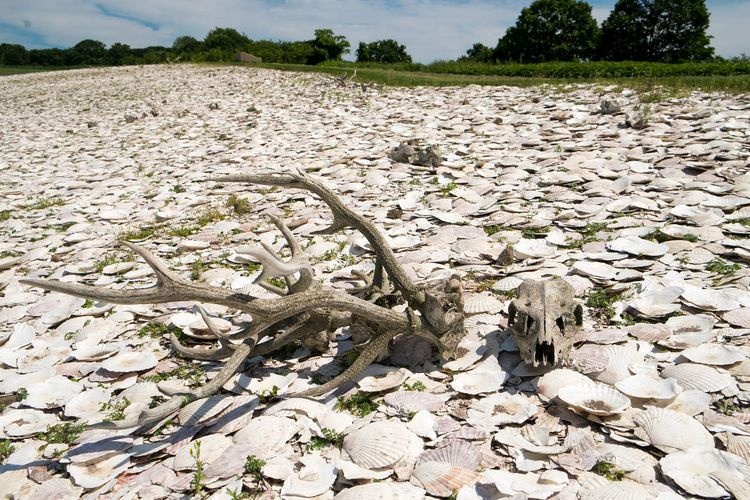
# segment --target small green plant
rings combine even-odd
[[[348,351],[339,359],[338,364],[343,371],[348,368],[355,362],[359,355],[359,353],[353,350]]]
[[[458,186],[455,182],[451,182],[441,187],[440,190],[441,195],[445,197],[450,195]]]
[[[742,267],[736,263],[728,263],[721,259],[717,258],[709,262],[706,266],[706,270],[713,273],[728,276],[735,274]]]
[[[716,402],[716,407],[718,412],[730,416],[739,411],[739,406],[734,403],[732,399],[724,399]]]
[[[192,492],[195,497],[202,497],[205,486],[204,482],[206,478],[205,473],[205,464],[202,460],[200,455],[201,453],[201,442],[196,440],[189,451],[190,455],[195,460],[195,471],[192,479],[190,485]]]
[[[86,299],[84,303],[81,307],[85,309],[92,308],[93,308],[94,304],[94,302],[90,299]]]
[[[133,241],[144,240],[152,236],[156,233],[156,226],[146,225],[148,226],[142,226],[137,229],[125,231],[117,235],[117,239],[123,241]]]
[[[196,219],[196,224],[200,227],[206,226],[207,224],[221,220],[225,219],[225,215],[219,210],[215,208],[209,208],[199,213]]]
[[[184,334],[180,328],[172,324],[168,325],[164,323],[156,321],[152,321],[143,326],[138,332],[138,336],[141,338],[148,337],[157,338],[170,333],[176,333],[175,330],[184,335]]]
[[[310,380],[313,384],[320,385],[324,383],[323,376],[319,373],[315,373],[310,376]]]
[[[13,213],[9,210],[3,210],[1,211],[0,212],[0,222],[2,222],[6,221],[10,219]]]
[[[613,304],[622,298],[622,293],[616,293],[608,294],[606,290],[600,289],[595,289],[590,292],[586,302],[586,306],[593,310],[592,313],[601,320],[608,321],[615,313]]]
[[[650,233],[643,236],[642,238],[648,240],[655,241],[659,243],[663,243],[667,241],[671,241],[677,239],[682,239],[693,243],[698,241],[698,237],[692,233],[684,235],[680,237],[674,237],[664,233],[661,229],[657,229]]]
[[[286,287],[286,282],[284,278],[282,277],[270,277],[265,280],[265,281],[270,284],[276,287],[281,289],[285,289]]]
[[[204,261],[200,258],[196,259],[191,265],[191,280],[195,281],[199,280],[203,272],[209,269],[209,265]]]
[[[197,387],[201,385],[205,379],[205,370],[197,364],[190,364],[180,365],[171,370],[142,377],[144,381],[158,382],[173,378],[178,378],[187,382],[188,387]]]
[[[4,463],[5,460],[12,454],[15,449],[11,441],[3,438],[0,442],[0,463]]]
[[[495,225],[482,226],[484,231],[487,236],[491,236],[501,231],[509,230],[508,229],[508,228],[502,225],[497,224]]]
[[[248,199],[239,197],[234,194],[231,194],[226,203],[226,206],[232,208],[235,214],[240,215],[251,213],[252,209],[248,200]]]
[[[257,491],[264,485],[265,481],[262,472],[262,468],[266,465],[266,461],[260,459],[253,455],[252,455],[247,458],[244,469],[246,473],[250,475],[253,479],[255,484],[254,486],[254,490]]]
[[[278,386],[274,385],[271,390],[264,390],[256,394],[261,404],[265,404],[269,402],[278,396],[279,388]]]
[[[419,381],[416,381],[412,384],[404,383],[402,388],[406,391],[413,391],[422,392],[426,390],[426,387],[423,382],[418,380]]]
[[[564,247],[570,249],[579,249],[584,245],[593,242],[597,240],[597,234],[600,232],[609,232],[613,230],[605,223],[601,222],[594,222],[588,224],[578,231],[581,236],[582,237],[577,239],[569,238]]]
[[[185,238],[197,232],[199,230],[192,226],[178,226],[170,229],[169,234],[172,236]]]
[[[61,206],[65,204],[64,200],[60,198],[43,198],[45,197],[39,199],[27,207],[32,210],[37,210],[49,208],[55,206]]]
[[[331,429],[327,428],[322,428],[321,431],[322,436],[313,436],[307,444],[307,451],[319,450],[329,446],[334,446],[338,448],[341,448],[345,434],[341,433],[338,433]]]
[[[341,411],[348,411],[356,416],[363,417],[374,411],[378,408],[379,403],[371,400],[369,396],[365,393],[359,392],[349,397],[339,397],[336,402],[335,409]]]
[[[180,184],[176,184],[172,187],[172,191],[175,193],[183,193],[187,191],[187,190],[185,187]]]
[[[46,431],[41,433],[37,434],[37,438],[48,443],[56,443],[71,444],[78,438],[85,428],[84,424],[76,425],[69,422],[61,424],[56,424],[48,427]]]
[[[279,188],[271,186],[273,187],[262,187],[257,189],[257,192],[262,195],[267,195],[275,192],[279,190],[277,189]]]
[[[26,399],[28,395],[27,389],[23,388],[19,388],[15,393],[17,400],[18,401],[22,401]]]
[[[117,421],[125,419],[125,410],[131,403],[127,397],[123,397],[120,401],[115,402],[111,402],[101,403],[100,411],[109,411],[108,415],[102,420],[106,421]]]
[[[548,234],[550,230],[550,226],[530,226],[521,229],[522,234],[523,238],[530,239],[535,239],[544,238]]]
[[[611,463],[604,460],[598,460],[591,471],[611,481],[621,481],[625,476],[625,471],[617,468],[616,465]]]
[[[154,408],[167,401],[166,397],[161,396],[157,395],[156,396],[152,396],[149,403],[149,408]]]

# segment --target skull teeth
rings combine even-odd
[[[535,346],[534,357],[535,365],[540,363],[545,366],[553,366],[555,363],[555,353],[554,344],[545,341],[540,343],[538,341]]]

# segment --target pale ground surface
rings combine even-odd
[[[457,494],[462,499],[503,497],[674,498],[686,491],[708,497],[748,493],[750,444],[748,333],[750,329],[750,175],[750,98],[703,93],[651,104],[647,129],[625,128],[625,114],[599,114],[600,95],[621,101],[626,112],[638,102],[638,95],[585,87],[560,91],[490,87],[388,89],[342,86],[331,77],[240,68],[179,65],[72,71],[0,78],[0,214],[0,345],[0,395],[26,389],[27,399],[8,405],[0,415],[0,436],[16,449],[0,468],[1,494],[27,498],[171,498],[192,494],[196,464],[202,465],[204,492],[223,499],[242,489],[240,477],[248,455],[264,459],[263,481],[244,473],[245,492],[266,487],[268,497],[327,498],[354,485],[382,479],[338,498],[416,498]],[[267,293],[250,282],[258,273],[237,262],[236,246],[264,241],[280,249],[282,240],[263,214],[272,213],[304,222],[294,232],[308,248],[324,286],[346,286],[349,269],[371,270],[370,256],[360,235],[309,236],[328,222],[329,213],[317,199],[299,191],[268,190],[206,181],[213,174],[286,170],[294,167],[308,169],[386,231],[406,268],[420,281],[458,271],[467,289],[467,353],[444,369],[430,362],[365,379],[347,391],[374,391],[380,410],[361,419],[334,409],[335,397],[318,399],[324,404],[294,401],[271,411],[251,393],[292,393],[307,387],[316,369],[325,380],[338,371],[338,358],[352,347],[344,330],[323,357],[300,348],[272,359],[253,358],[213,403],[215,411],[143,437],[132,432],[88,431],[78,439],[87,445],[45,444],[37,434],[60,422],[93,423],[117,416],[133,417],[163,393],[184,389],[190,377],[147,382],[148,375],[168,372],[185,361],[173,355],[166,340],[136,334],[150,320],[170,322],[197,336],[202,325],[191,304],[107,306],[19,285],[22,277],[44,277],[116,287],[149,286],[149,268],[114,245],[118,234],[155,224],[158,232],[141,243],[186,277],[259,295]],[[610,311],[620,323],[604,329],[588,307],[573,371],[555,371],[541,380],[520,359],[504,328],[510,291],[524,278],[568,279],[583,301],[598,289],[624,293]],[[444,162],[436,171],[392,162],[387,153],[408,138],[441,145]],[[308,450],[307,443],[324,428],[347,434],[343,449]],[[253,212],[238,217],[225,204],[231,192],[248,199]],[[626,479],[614,483],[588,471],[609,465]],[[238,323],[241,317],[223,307],[205,305],[212,315]],[[505,267],[498,262],[509,243],[516,263]],[[394,392],[420,381],[428,392]],[[229,215],[223,221],[205,217],[211,207]],[[663,244],[641,239],[660,228]],[[216,373],[217,363],[201,363],[208,377]],[[575,387],[587,377],[601,385]],[[488,237],[482,227],[495,225],[497,232]]]

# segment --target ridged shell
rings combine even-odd
[[[196,442],[200,442],[200,458],[204,463],[209,464],[218,459],[232,444],[232,438],[221,434],[208,434],[181,448],[175,455],[172,467],[177,471],[182,470],[196,470],[195,448]]]
[[[398,483],[376,482],[351,487],[341,491],[334,498],[334,500],[421,500],[424,496],[424,490],[409,483]]]
[[[115,356],[107,359],[102,364],[102,368],[111,372],[124,373],[148,370],[154,367],[159,362],[153,352],[149,351],[122,351]]]
[[[564,387],[558,392],[557,397],[569,405],[593,415],[606,416],[621,413],[631,406],[629,398],[610,386],[604,384],[590,383]]]
[[[664,407],[666,408],[684,413],[687,415],[692,416],[698,415],[707,409],[712,399],[710,395],[702,391],[696,390],[687,390],[674,397],[676,398]]]
[[[654,342],[666,339],[672,334],[672,330],[664,324],[640,323],[627,327],[628,332],[639,340],[649,342]]]
[[[337,477],[337,468],[333,465],[329,464],[319,455],[312,454],[303,456],[299,461],[304,465],[298,472],[294,473],[285,480],[281,490],[281,498],[309,498],[318,496],[328,492],[335,481]]]
[[[452,440],[448,445],[441,448],[430,449],[422,453],[417,462],[417,466],[427,462],[443,462],[458,467],[466,469],[475,470],[479,467],[481,460],[481,451],[479,447],[467,441],[459,440]]]
[[[411,482],[423,487],[429,494],[441,497],[448,497],[455,491],[460,489],[465,485],[473,484],[480,480],[482,474],[475,472],[471,470],[453,466],[448,463],[436,462],[426,462],[416,467],[412,473]]]
[[[105,459],[92,463],[80,464],[72,463],[67,466],[67,471],[72,477],[75,484],[84,488],[96,488],[105,484],[109,481],[128,469],[130,465],[130,456],[126,453],[116,453],[107,456]]]
[[[70,479],[66,479],[56,477],[43,481],[26,500],[59,500],[76,499],[81,497],[82,488],[74,486]]]
[[[696,390],[708,392],[714,392],[722,390],[732,383],[732,378],[729,374],[721,373],[713,367],[699,364],[687,363],[668,366],[662,370],[661,376],[665,378],[672,378],[676,380],[678,384],[686,390]]]
[[[737,326],[744,328],[750,328],[750,307],[743,307],[738,309],[724,313],[722,317],[725,321],[732,325]]]
[[[572,268],[579,273],[585,276],[592,278],[597,281],[608,281],[614,279],[617,273],[617,269],[610,265],[605,263],[587,260],[583,261],[577,261],[573,264]]]
[[[746,462],[750,463],[750,436],[742,435],[736,435],[729,432],[717,434],[717,436],[724,444],[727,452],[734,454],[743,458]]]
[[[586,383],[590,383],[591,379],[576,371],[565,368],[560,369],[555,369],[542,376],[537,383],[537,391],[540,395],[549,400],[553,399],[557,396],[559,391],[564,387]]]
[[[262,459],[270,458],[277,454],[297,432],[298,426],[293,420],[286,418],[274,416],[267,416],[264,415],[254,418],[248,422],[246,426],[233,435],[233,441],[237,444],[248,444],[253,446],[255,450],[252,454]]]
[[[212,396],[213,397],[199,399],[188,404],[180,410],[178,417],[180,424],[184,426],[192,426],[210,419],[219,414],[229,406],[232,402],[232,397],[222,395]]]
[[[522,238],[512,246],[513,254],[517,259],[522,260],[530,258],[536,258],[553,257],[557,252],[556,247],[547,243],[546,240],[540,239],[526,239]]]
[[[86,345],[76,348],[70,355],[75,359],[81,361],[100,361],[115,355],[124,347],[123,343],[115,342],[117,343],[108,343],[93,345]]]
[[[356,465],[369,469],[393,466],[397,462],[407,453],[409,445],[409,436],[410,432],[402,422],[383,420],[369,424],[345,437],[342,448]]]
[[[482,427],[488,427],[484,423],[494,426],[504,425],[512,423],[519,424],[524,422],[536,414],[540,408],[529,398],[521,394],[510,394],[502,392],[503,393],[494,394],[472,402],[469,409],[467,421],[472,424]]]
[[[744,462],[741,458],[733,454],[714,449],[678,451],[670,454],[662,458],[659,463],[662,473],[673,481],[689,494],[712,498],[728,496],[728,492],[716,481],[709,474],[718,471],[731,475],[737,475],[742,481]]]
[[[741,304],[726,293],[721,290],[706,289],[693,286],[687,286],[682,294],[682,299],[687,303],[692,306],[705,311],[732,311],[738,309]]]
[[[68,417],[76,417],[80,418],[91,417],[100,414],[102,404],[110,400],[112,391],[106,388],[95,387],[86,390],[71,398],[65,405],[64,415]]]
[[[655,498],[640,484],[633,482],[617,482],[609,481],[605,478],[591,473],[584,473],[577,479],[581,485],[581,489],[578,494],[578,499],[583,500],[651,500]]]
[[[493,290],[501,291],[505,292],[507,291],[514,290],[524,281],[516,276],[507,276],[497,281],[492,287]]]
[[[607,243],[606,248],[611,251],[630,254],[636,256],[642,256],[659,257],[665,254],[669,251],[669,247],[664,244],[642,239],[636,236],[624,236],[616,239]]]
[[[448,397],[447,395],[440,395],[427,392],[409,391],[397,391],[386,394],[384,398],[384,403],[398,414],[404,414],[406,415],[423,410],[431,412],[436,412],[442,409]]]
[[[746,359],[746,357],[735,349],[731,349],[723,345],[715,343],[707,343],[684,350],[681,355],[693,362],[707,365],[722,366],[737,363]]]
[[[463,394],[467,394],[474,395],[493,392],[501,389],[507,377],[507,374],[504,375],[496,373],[478,370],[471,370],[473,371],[458,374],[454,376],[450,386],[455,390]]]
[[[643,364],[644,360],[643,354],[639,353],[635,342],[631,342],[625,345],[609,345],[603,348],[603,353],[608,357],[608,363],[606,369],[592,377],[598,381],[612,385],[620,381],[625,379],[631,375],[630,366]]]
[[[504,306],[502,302],[489,293],[481,293],[469,296],[465,300],[464,310],[465,314],[469,315],[486,313],[493,314],[502,311]]]
[[[682,392],[682,388],[678,385],[674,379],[666,379],[653,377],[645,374],[637,374],[620,381],[615,384],[618,390],[631,397],[643,399],[650,399],[665,400],[674,398],[678,393]]]
[[[703,425],[693,418],[683,413],[668,409],[652,407],[632,417],[637,426],[634,431],[636,436],[648,442],[657,448],[667,453],[679,450],[686,450],[692,448],[713,448],[714,444],[713,437]]]

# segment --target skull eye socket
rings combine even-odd
[[[561,316],[556,319],[556,324],[559,329],[561,333],[564,333],[565,325],[565,321],[563,317]]]
[[[444,303],[442,309],[443,307],[443,311],[447,312],[448,311],[452,308],[451,304],[447,303]]]
[[[535,323],[535,321],[531,316],[527,316],[526,319],[526,331],[531,331]]]

